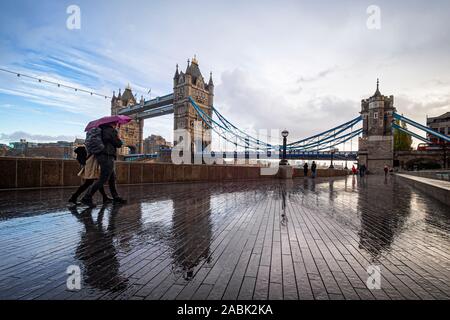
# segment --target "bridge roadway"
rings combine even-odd
[[[328,180],[296,179],[289,182],[269,180],[207,183],[119,186],[120,193],[129,200],[128,204],[120,206],[109,205],[91,210],[83,207],[68,207],[65,201],[74,189],[52,189],[33,191],[0,191],[0,299],[348,299],[450,299],[450,248],[448,208],[393,176],[387,178],[372,176],[361,179],[350,176]],[[68,265],[78,265],[82,273],[81,291],[69,291],[66,286]],[[381,269],[381,290],[371,290],[366,287],[368,265],[378,265]]]
[[[140,119],[147,119],[174,113],[174,108],[173,104],[174,98],[173,93],[145,101],[144,104],[138,104],[131,106],[125,108],[119,111],[119,114],[124,115],[133,115]]]

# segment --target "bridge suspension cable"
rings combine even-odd
[[[431,144],[433,143],[429,140],[417,134],[406,129],[395,123],[392,123],[392,127],[397,130],[401,131],[411,136],[416,138],[429,144]]]
[[[236,145],[248,149],[256,150],[260,149],[279,150],[281,146],[277,145],[272,145],[265,142],[261,142],[257,139],[246,134],[241,130],[234,126],[240,133],[237,133],[229,128],[232,125],[228,122],[224,123],[219,123],[201,109],[190,96],[189,100],[194,109],[197,113],[207,125],[224,139],[232,143],[234,143],[224,136],[224,135],[228,133],[235,137],[240,143],[235,142]]]
[[[351,129],[362,120],[361,116],[359,116],[345,123],[325,131],[307,138],[296,141],[289,144],[288,143],[288,147],[294,147],[294,148],[303,144],[304,145],[309,145],[316,144],[313,142],[307,144],[307,142],[312,141],[317,138],[318,140],[325,139],[329,137],[334,137],[338,134],[343,132],[349,129]],[[336,130],[338,130],[337,132],[336,134]]]
[[[242,135],[246,136],[249,141],[251,141],[257,145],[265,145],[265,146],[269,145],[272,146],[268,143],[263,143],[260,139],[252,137],[247,133],[240,129],[234,125],[223,116],[217,109],[213,107],[212,109],[214,113],[226,128],[230,129],[230,131],[234,131],[240,133],[237,135]]]
[[[254,148],[249,148],[249,145],[241,144],[237,142],[237,138],[234,142],[226,136],[231,132],[213,119],[206,113],[194,102],[192,98],[189,98],[189,100],[192,105],[197,113],[205,124],[223,139],[237,147],[238,146],[244,148],[252,149]],[[233,137],[238,138],[238,136],[236,135],[232,135]]]
[[[409,124],[417,129],[424,131],[429,134],[434,136],[447,142],[450,142],[450,137],[440,133],[428,127],[422,125],[414,121],[396,113],[393,114],[394,119],[402,121],[408,124]],[[416,135],[408,130],[401,128],[404,130],[400,130],[415,137],[419,139],[424,140],[424,138],[418,135]]]
[[[254,151],[264,150],[268,151],[275,150],[281,150],[281,145],[273,145],[258,139],[247,134],[229,121],[214,107],[212,112],[217,116],[218,121],[215,120],[197,105],[193,99],[189,97],[190,102],[196,112],[205,124],[223,139],[235,145],[243,148]],[[362,120],[360,116],[336,127],[305,139],[300,140],[289,144],[287,149],[291,151],[309,151],[313,149],[320,151],[332,148],[356,137],[362,133],[362,128],[353,132],[353,127]],[[232,138],[228,138],[229,134]],[[351,131],[346,133],[349,129]]]
[[[349,129],[353,132],[353,125],[357,123],[358,122],[354,122],[351,126],[341,127],[338,131],[334,130],[332,133],[327,131],[327,134],[321,139],[320,140],[321,135],[317,135],[312,138],[317,138],[317,140],[316,141],[310,138],[305,139],[303,144],[295,146],[296,145],[288,145],[288,149],[308,149],[316,146],[321,145],[327,142],[332,142],[335,140],[347,135],[349,134],[342,135],[340,135]],[[306,143],[304,143],[308,141],[314,141],[307,144]]]

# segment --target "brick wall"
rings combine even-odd
[[[259,179],[277,178],[275,176],[261,176],[259,167],[248,166],[200,165],[180,165],[157,163],[122,162],[117,160],[116,165],[117,184],[124,184],[154,183],[177,182],[212,181]],[[75,160],[18,158],[0,157],[0,189],[60,187],[65,186],[77,186],[81,184],[81,180],[77,175],[80,169],[79,165]],[[323,177],[345,175],[343,170],[324,170],[318,169],[318,175]],[[299,177],[303,176],[303,170],[295,169],[294,176]]]

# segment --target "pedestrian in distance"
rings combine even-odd
[[[384,167],[384,172],[386,178],[389,172],[389,168],[386,164]]]
[[[357,174],[357,170],[355,166],[353,165],[351,170],[353,175],[356,175]]]
[[[102,124],[88,132],[86,143],[89,151],[90,148],[97,151],[93,153],[100,166],[100,174],[99,178],[89,189],[81,200],[82,203],[90,207],[94,207],[95,205],[92,199],[95,193],[108,181],[109,186],[113,199],[113,203],[121,204],[126,203],[126,200],[122,199],[117,192],[115,183],[116,179],[114,168],[114,163],[117,157],[116,149],[121,147],[123,144],[116,129],[118,124],[115,122],[111,122]]]
[[[308,173],[308,164],[306,161],[303,167],[304,175],[304,177],[307,177]]]
[[[366,172],[366,168],[365,164],[361,164],[359,171],[360,171],[360,177],[364,177]]]
[[[316,172],[317,166],[314,160],[311,166],[312,178],[314,179],[316,176]]]

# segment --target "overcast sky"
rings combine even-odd
[[[215,105],[229,120],[242,127],[289,130],[291,139],[301,138],[327,129],[357,116],[360,109],[360,100],[373,94],[379,76],[381,93],[395,96],[397,111],[423,124],[427,115],[436,116],[450,110],[450,1],[252,1],[62,1],[16,1],[3,2],[0,14],[0,67],[33,75],[109,95],[128,84],[140,95],[152,88],[152,97],[172,92],[172,79],[177,62],[183,70],[188,59],[196,53],[204,78],[212,71],[215,84]],[[84,136],[83,129],[87,121],[110,113],[110,100],[17,78],[0,72],[0,142],[17,141],[21,136],[34,141],[50,141]],[[145,121],[145,135],[156,133],[172,140],[173,115]],[[81,10],[81,30],[69,30],[66,26],[67,6],[77,4]],[[381,30],[367,29],[367,7],[377,5],[381,10]]]

